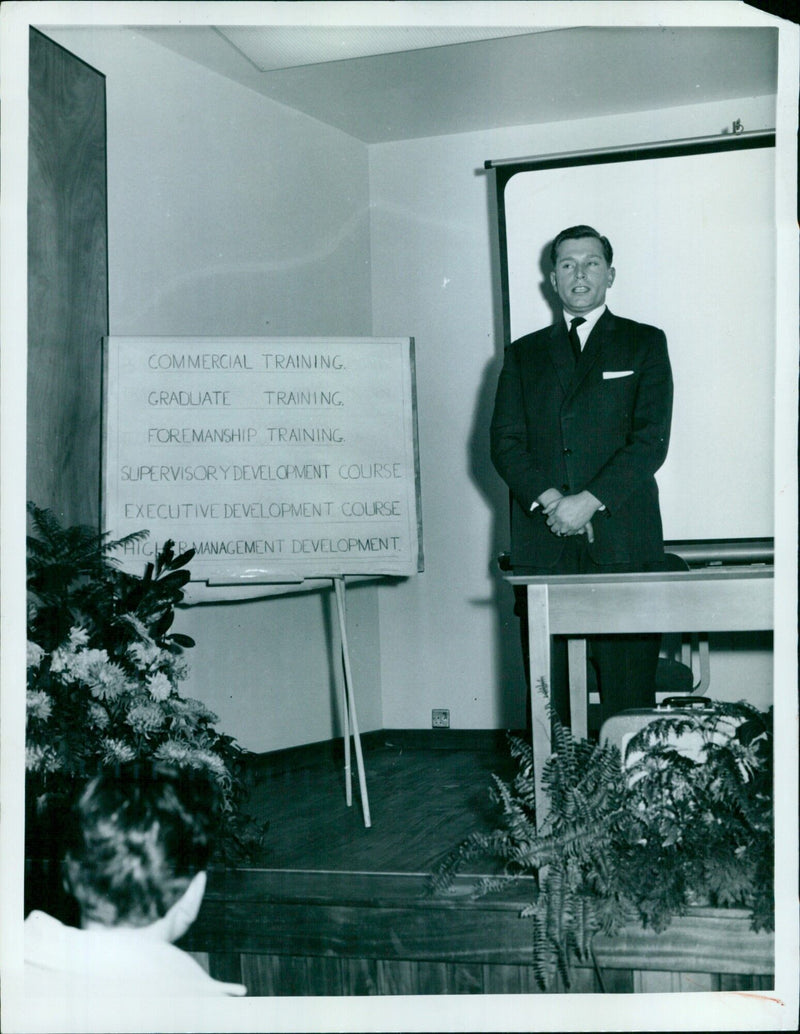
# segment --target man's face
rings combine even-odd
[[[615,269],[609,266],[605,258],[601,242],[594,238],[581,238],[573,240],[565,240],[558,247],[554,271],[550,273],[551,282],[567,312],[574,315],[590,311],[604,303],[607,289],[614,283]]]

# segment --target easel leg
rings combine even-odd
[[[362,750],[358,726],[346,628],[345,609],[345,581],[343,576],[338,576],[333,579],[336,596],[345,680],[344,692],[345,761],[347,772],[348,805],[352,803],[349,743],[349,734],[351,726],[355,748],[362,805],[365,826],[370,828],[371,822]]]
[[[341,704],[342,726],[344,749],[344,766],[346,805],[352,807],[352,773],[349,711],[347,697],[347,686],[344,671],[344,649],[341,638],[340,624],[338,618],[333,625],[332,633],[333,645],[332,655],[334,660],[333,669],[337,690],[341,696]],[[337,599],[337,616],[338,614],[338,597]],[[337,663],[341,658],[342,664]]]

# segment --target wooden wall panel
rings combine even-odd
[[[308,957],[307,966],[309,994],[328,995],[342,995],[342,968],[341,961],[338,957],[324,956]]]
[[[375,995],[379,993],[378,982],[378,960],[373,958],[366,959],[362,958],[346,958],[341,959],[343,982],[343,995]]]
[[[251,869],[211,871],[208,891],[198,919],[180,946],[208,954],[212,975],[243,982],[252,996],[352,995],[539,994],[532,963],[530,926],[519,915],[526,898],[518,885],[474,901],[468,892],[475,877],[457,876],[451,896],[431,896],[426,876],[413,874],[302,872]],[[596,936],[594,943],[601,979],[589,964],[574,968],[569,992],[574,994],[617,993],[652,991],[768,990],[773,982],[774,937],[752,931],[746,911],[694,908],[659,935],[634,923],[614,937]],[[551,990],[561,994],[567,990],[559,980]]]
[[[242,962],[243,956],[237,953],[229,953],[219,952],[209,956],[208,961],[208,970],[211,976],[218,980],[230,983],[245,983],[242,973]]]
[[[605,993],[612,994],[624,994],[633,993],[633,971],[625,969],[612,969],[606,968],[602,973],[603,988]]]
[[[472,994],[484,992],[483,967],[479,964],[460,963],[448,965],[448,988],[447,993],[454,994]]]
[[[211,953],[208,957],[210,974],[218,979],[246,984],[249,997],[298,997],[307,996],[477,994],[542,994],[531,965],[436,963],[424,961],[385,959],[344,958],[329,956],[289,956],[246,953],[238,956]],[[598,993],[617,994],[672,992],[745,991],[770,991],[774,985],[773,977],[754,974],[724,974],[630,969],[602,970],[602,988],[593,970],[585,967],[575,967],[572,972],[571,986],[567,990],[559,977],[548,993],[594,994]],[[199,953],[191,953],[203,963]]]
[[[332,956],[293,956],[253,953],[192,953],[216,979],[246,984],[249,997],[301,997],[306,996],[480,994],[540,994],[542,990],[537,983],[532,965],[456,963]],[[774,984],[773,977],[755,974],[726,974],[635,969],[605,969],[601,971],[602,987],[591,967],[574,967],[569,990],[559,976],[548,993],[595,994],[731,991],[770,991]]]
[[[378,984],[382,995],[400,995],[417,993],[413,989],[418,986],[418,963],[411,961],[385,960],[378,960],[377,966]]]
[[[27,499],[53,510],[65,524],[83,523],[99,525],[101,418],[101,339],[108,333],[105,77],[32,28],[30,36],[30,101],[28,195],[28,338]]]
[[[292,993],[289,989],[289,982],[282,979],[279,968],[283,960],[275,956],[263,956],[247,954],[242,956],[242,973],[243,983],[248,987],[248,995],[254,997],[282,995],[288,995]]]

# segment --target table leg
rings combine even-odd
[[[568,639],[568,660],[571,733],[576,740],[588,738],[588,691],[587,668],[587,648],[585,639]]]
[[[549,588],[547,584],[529,584],[527,589],[528,619],[529,660],[535,801],[537,829],[542,827],[547,812],[547,800],[542,784],[542,775],[545,763],[551,754],[551,722],[549,712],[550,655]],[[547,695],[542,692],[542,684],[548,689]]]

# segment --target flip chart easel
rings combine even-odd
[[[371,824],[346,625],[345,578],[407,577],[423,571],[422,533],[413,338],[111,337],[104,342],[103,527],[118,538],[146,529],[150,538],[131,542],[119,559],[122,570],[138,571],[168,539],[179,553],[192,549],[191,582],[184,588],[185,605],[239,601],[333,587],[336,603],[334,674],[341,679],[347,805],[352,805],[351,735],[355,754],[365,825]]]

